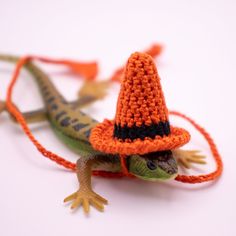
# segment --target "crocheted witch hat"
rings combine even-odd
[[[130,56],[127,63],[123,80],[121,83],[121,88],[117,104],[116,115],[114,121],[105,120],[94,128],[93,129],[90,136],[90,141],[94,149],[107,153],[114,154],[130,155],[133,154],[143,154],[157,151],[170,150],[182,146],[190,140],[190,135],[185,129],[170,126],[168,118],[168,113],[159,78],[156,67],[152,58],[147,54],[136,52]]]

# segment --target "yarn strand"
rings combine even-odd
[[[194,128],[200,132],[207,142],[209,146],[214,159],[216,163],[216,170],[208,174],[195,176],[191,175],[187,176],[188,175],[178,175],[175,180],[185,183],[192,183],[192,184],[196,183],[200,183],[210,181],[215,179],[221,175],[223,170],[223,163],[220,155],[218,151],[217,147],[209,133],[202,127],[195,122],[194,120],[183,114],[179,112],[175,111],[169,111],[169,114],[172,115],[180,117],[186,120],[194,126]]]

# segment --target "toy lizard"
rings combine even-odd
[[[70,148],[81,156],[76,163],[76,169],[77,175],[80,185],[78,191],[65,198],[64,202],[73,201],[71,208],[73,209],[82,205],[85,212],[88,213],[91,205],[101,211],[104,209],[104,204],[108,203],[106,199],[96,193],[92,190],[91,177],[94,170],[101,171],[109,171],[109,173],[121,173],[124,168],[128,174],[144,180],[150,181],[167,180],[175,178],[178,173],[178,162],[187,168],[191,167],[189,163],[204,164],[203,156],[197,151],[192,150],[186,151],[178,148],[189,141],[190,137],[189,133],[183,129],[170,126],[168,119],[168,113],[160,85],[155,65],[149,55],[136,53],[131,56],[126,66],[125,77],[122,84],[117,107],[117,111],[115,122],[106,120],[101,124],[80,110],[81,107],[86,105],[103,97],[103,88],[99,96],[94,95],[90,93],[79,93],[83,95],[75,102],[68,102],[58,91],[44,72],[31,62],[28,62],[25,66],[36,80],[44,101],[45,107],[44,109],[32,112],[23,113],[24,119],[29,123],[38,122],[47,119],[58,137]],[[142,96],[148,91],[147,97],[152,94],[152,100],[143,97],[144,110],[137,115],[137,104],[142,105],[137,99],[137,95]],[[16,63],[20,58],[0,54],[0,60]],[[137,132],[133,129],[129,129],[134,123],[134,113],[137,120],[136,125],[141,128]],[[0,105],[0,111],[8,110],[3,102]],[[159,99],[157,106],[152,104],[156,95]],[[145,78],[145,80],[140,79],[138,69]],[[127,104],[132,105],[130,109],[124,106]],[[151,117],[146,116],[147,112],[151,112]],[[143,84],[148,90],[143,90]],[[133,76],[137,79],[132,81]]]

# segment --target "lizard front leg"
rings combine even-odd
[[[189,169],[193,166],[190,164],[206,164],[205,157],[204,155],[200,155],[198,150],[190,150],[174,149],[176,150],[172,150],[174,157],[178,162],[181,166],[187,169]]]
[[[91,184],[92,168],[93,164],[98,164],[96,163],[100,160],[96,160],[96,157],[86,158],[81,157],[77,162],[76,165],[76,170],[79,183],[80,183],[79,190],[64,199],[64,202],[73,201],[70,209],[74,209],[82,205],[85,213],[89,213],[90,207],[90,205],[92,205],[100,211],[104,211],[104,204],[108,204],[108,201],[93,191],[92,188]]]

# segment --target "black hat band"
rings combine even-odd
[[[139,138],[144,141],[145,137],[148,137],[153,139],[157,136],[161,136],[162,138],[165,134],[167,137],[170,133],[170,126],[169,121],[162,121],[156,124],[152,124],[148,126],[144,124],[140,125],[142,126],[137,126],[135,125],[131,127],[129,127],[126,125],[123,127],[120,125],[115,124],[114,131],[114,137],[120,139],[124,140],[129,139],[133,141],[134,140]]]

